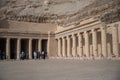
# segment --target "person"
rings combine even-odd
[[[34,57],[34,59],[37,59],[37,54],[35,50],[33,53]]]
[[[45,53],[45,58],[47,58],[48,60],[47,50]]]
[[[29,53],[27,51],[26,55],[26,59],[29,59]]]
[[[25,54],[23,50],[21,53],[21,59],[24,60],[25,56]]]
[[[41,55],[40,51],[38,51],[37,54],[37,58],[40,59]]]
[[[4,61],[5,57],[5,52],[3,50],[2,54],[2,58]]]
[[[46,54],[43,50],[42,52],[43,57],[44,61],[46,57]]]
[[[42,51],[41,54],[42,59],[44,59],[44,51]]]

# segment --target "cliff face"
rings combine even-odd
[[[110,23],[114,22],[119,21],[120,17],[120,0],[0,0],[0,19],[3,20],[5,19],[21,21],[31,22],[42,23],[49,23],[47,22],[53,23],[64,26],[75,25],[79,24],[80,21],[90,17],[97,18],[106,23]]]

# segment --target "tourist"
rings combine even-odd
[[[34,59],[37,59],[37,52],[35,50],[33,53],[34,57]]]
[[[45,58],[47,58],[48,60],[47,50],[45,53]]]
[[[24,60],[25,58],[25,54],[23,50],[21,53],[21,59]]]
[[[2,54],[2,58],[4,61],[5,57],[5,52],[3,50]]]
[[[26,59],[29,59],[29,53],[27,51],[26,55]]]
[[[41,54],[42,59],[44,59],[44,51],[42,51]]]
[[[41,52],[39,50],[37,53],[37,57],[39,60],[41,56]]]
[[[44,61],[46,57],[46,52],[44,51],[42,51],[42,54]]]

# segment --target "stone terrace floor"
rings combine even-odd
[[[108,60],[104,59],[100,60],[86,60],[70,59],[64,60],[66,59],[49,59],[45,60],[33,60],[15,61],[0,61],[0,80],[120,80],[120,60]]]

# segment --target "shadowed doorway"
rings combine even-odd
[[[16,59],[17,53],[17,39],[11,39],[10,42],[10,59]]]
[[[43,39],[42,42],[42,51],[48,52],[47,51],[47,39]]]

